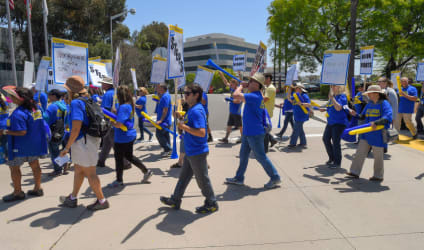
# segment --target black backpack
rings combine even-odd
[[[89,99],[81,98],[77,98],[85,103],[87,116],[88,116],[89,124],[88,126],[82,126],[82,130],[87,134],[93,137],[102,137],[106,134],[109,129],[109,124],[104,116],[104,114],[100,106],[94,102],[91,98]]]
[[[63,138],[65,133],[65,125],[64,123],[65,119],[65,115],[66,111],[62,111],[62,115],[61,119],[59,119],[54,123],[51,126],[50,124],[51,136],[51,142],[56,143],[60,142]]]

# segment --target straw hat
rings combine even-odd
[[[263,87],[264,87],[265,78],[263,74],[262,73],[256,72],[253,76],[248,79],[253,80],[257,82]]]
[[[296,88],[301,88],[303,92],[307,93],[309,91],[307,91],[302,83],[298,82],[299,83],[295,83],[297,84],[293,87]]]
[[[370,93],[377,93],[384,94],[384,93],[379,85],[372,85],[368,87],[367,91],[362,94],[367,95]]]
[[[72,76],[67,79],[65,84],[64,87],[69,91],[75,93],[85,93],[87,90],[85,88],[84,80],[79,76]]]

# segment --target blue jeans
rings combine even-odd
[[[144,140],[144,132],[146,132],[149,136],[149,138],[150,140],[153,135],[153,134],[148,128],[144,127],[144,125],[143,118],[141,117],[138,118],[138,122],[140,133],[140,139],[143,140]]]
[[[287,112],[286,111],[285,116],[283,127],[279,133],[277,134],[280,134],[282,136],[285,132],[287,128],[289,123],[290,123],[293,130],[294,126],[293,117],[293,112]]]
[[[59,156],[60,152],[59,147],[62,143],[62,141],[54,143],[52,142],[48,142],[48,146],[50,154],[51,159],[53,164],[54,170],[56,172],[60,172],[62,171],[62,167],[56,164],[54,160],[55,159]]]
[[[249,136],[242,135],[242,142],[240,152],[240,163],[235,176],[236,179],[242,182],[244,181],[244,175],[246,171],[248,163],[251,150],[253,150],[256,159],[262,166],[267,174],[273,181],[280,180],[280,177],[276,169],[269,159],[266,155],[264,149],[264,134],[261,135]]]
[[[294,124],[294,129],[291,136],[290,141],[290,145],[296,145],[297,141],[297,140],[300,136],[300,144],[302,145],[306,145],[307,143],[305,133],[303,127],[304,122],[302,121],[295,121]]]
[[[341,136],[346,126],[342,124],[337,124],[329,125],[327,124],[322,138],[328,155],[329,157],[329,161],[334,161],[335,166],[336,165],[340,165],[341,163],[342,158],[341,151],[341,146],[340,142],[341,140]]]
[[[163,129],[159,130],[160,129],[156,129],[156,137],[161,147],[167,152],[171,151],[170,141],[170,137],[169,132]]]

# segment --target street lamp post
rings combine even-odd
[[[112,61],[113,59],[113,41],[112,32],[113,34],[112,25],[112,21],[115,19],[128,14],[129,13],[131,13],[133,16],[136,12],[137,11],[133,8],[132,8],[129,10],[125,9],[125,11],[119,14],[114,15],[110,17],[110,39],[111,47]]]

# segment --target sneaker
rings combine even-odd
[[[359,178],[359,176],[350,172],[349,172],[347,173],[346,174],[346,178],[357,179]]]
[[[149,183],[148,181],[153,174],[152,170],[148,170],[144,175],[142,180],[141,183]]]
[[[39,197],[44,195],[43,189],[39,189],[37,190],[30,190],[26,193],[28,194],[26,195],[33,196]]]
[[[329,168],[332,169],[336,169],[341,168],[341,165],[337,164],[333,164],[329,165]]]
[[[96,199],[95,203],[91,204],[92,205],[87,206],[87,209],[93,211],[101,210],[109,208],[109,204],[107,200],[106,200],[102,203],[100,203],[100,201]]]
[[[96,165],[96,167],[106,167],[104,161],[102,164],[99,160]]]
[[[77,206],[77,199],[71,200],[70,195],[68,196],[60,196],[60,198],[59,199],[63,206],[71,208],[76,208]]]
[[[371,181],[380,182],[384,181],[383,180],[383,178],[374,177],[374,176],[368,179]]]
[[[211,134],[210,136],[209,134],[207,142],[213,142],[213,138]]]
[[[238,140],[234,143],[238,144],[242,143],[242,141],[240,137],[239,139],[236,139]]]
[[[170,156],[172,152],[170,151],[163,151],[161,154],[161,156],[165,157],[169,157]]]
[[[179,168],[183,167],[181,166],[177,163],[174,164],[170,166],[171,170],[173,168]]]
[[[291,144],[286,147],[290,149],[297,147],[295,146],[297,145],[291,145]]]
[[[238,180],[235,178],[226,178],[225,184],[229,184],[240,185],[240,186],[245,184],[243,182]]]
[[[302,148],[307,149],[307,144],[298,144],[297,146],[301,147]]]
[[[125,164],[123,169],[126,170],[133,168],[132,167],[132,165],[130,164],[126,165]]]
[[[107,188],[115,188],[120,187],[124,185],[123,182],[121,182],[116,180],[111,183],[107,185]]]
[[[154,136],[150,136],[147,142],[152,142],[152,137]]]
[[[47,175],[50,177],[56,177],[62,175],[62,172],[60,171],[54,171],[50,173]]]
[[[23,200],[25,199],[25,193],[21,191],[20,193],[16,195],[12,193],[12,194],[7,195],[2,198],[4,202],[10,202],[14,201]]]
[[[278,141],[272,138],[270,141],[270,147],[273,147],[277,142]]]
[[[332,165],[334,162],[335,161],[329,160],[324,164],[328,165]]]
[[[279,187],[278,183],[279,184],[281,184],[281,180],[271,180],[263,186],[265,187],[263,188],[270,189],[271,189]]]
[[[282,138],[283,135],[279,133],[276,133],[275,136],[279,138]]]
[[[229,142],[227,138],[221,138],[219,139],[218,140],[218,141],[223,143],[228,144]]]
[[[176,210],[179,210],[180,209],[181,201],[178,201],[178,202],[171,198],[166,197],[162,196],[161,195],[160,200],[161,202],[166,205],[171,207],[172,208]]]
[[[217,202],[212,202],[214,203],[210,204],[207,202],[205,202],[205,204],[203,206],[199,207],[196,208],[196,213],[206,214],[207,213],[212,213],[218,211],[219,208]]]

